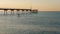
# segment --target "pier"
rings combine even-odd
[[[14,15],[14,10],[18,11],[16,12],[23,11],[21,12],[26,11],[26,12],[30,11],[30,13],[37,13],[39,11],[36,9],[31,10],[33,9],[22,9],[10,8],[0,8],[0,10],[4,10],[4,15],[8,13],[8,10],[10,10],[12,15],[13,13]]]

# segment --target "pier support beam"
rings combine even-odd
[[[29,10],[29,14],[31,14],[31,11],[33,10]]]
[[[24,10],[20,10],[22,11],[22,14],[24,14]]]
[[[17,10],[16,14],[19,14],[19,11],[21,10]]]
[[[4,11],[4,16],[5,14],[5,9]]]
[[[11,15],[15,14],[14,13],[14,10],[11,10]]]
[[[7,15],[7,10],[4,10],[4,15]]]

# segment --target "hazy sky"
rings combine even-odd
[[[43,10],[52,10],[56,11],[54,10],[60,11],[60,0],[0,0],[0,8],[30,8],[32,6],[33,9],[37,9],[45,11]]]

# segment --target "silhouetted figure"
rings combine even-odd
[[[20,17],[20,11],[17,12],[18,17]]]
[[[17,14],[19,18],[20,15],[21,14]]]

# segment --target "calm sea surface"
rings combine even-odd
[[[8,15],[10,14],[6,15],[0,14],[0,34],[60,34],[60,12],[39,12],[36,14],[28,14],[30,13],[26,14],[25,13],[20,15],[20,16],[15,15],[17,14],[13,15]]]

